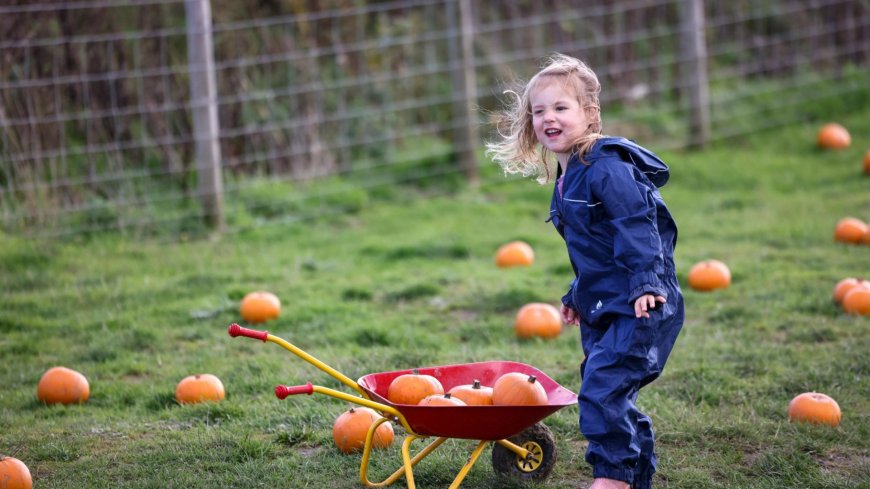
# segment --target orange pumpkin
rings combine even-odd
[[[388,388],[387,399],[396,404],[410,404],[415,405],[428,396],[435,394],[444,394],[444,390],[442,384],[433,376],[419,373],[415,368],[412,373],[400,375],[392,380]]]
[[[58,366],[49,369],[43,374],[38,383],[37,390],[37,396],[39,400],[47,404],[54,404],[56,403],[65,404],[84,403],[89,397],[89,384],[85,376],[79,372],[65,367]]]
[[[338,416],[333,425],[333,439],[338,449],[343,453],[347,454],[364,449],[367,433],[372,424],[382,417],[375,410],[365,407],[354,407]],[[394,430],[390,421],[385,421],[376,428],[371,444],[375,448],[385,448],[392,444],[394,437]]]
[[[861,243],[868,230],[868,225],[858,218],[850,217],[844,217],[838,221],[835,227],[834,236],[835,241],[847,243]]]
[[[503,245],[497,249],[495,260],[498,267],[503,268],[523,266],[529,266],[533,264],[534,260],[534,251],[530,245],[522,241],[514,241]]]
[[[822,126],[818,132],[817,137],[818,146],[825,149],[843,149],[849,147],[851,143],[851,137],[847,129],[841,125],[836,123],[829,123]]]
[[[177,384],[175,394],[176,400],[181,404],[190,404],[211,401],[222,401],[225,397],[225,392],[224,387],[219,378],[211,374],[198,374],[185,377]]]
[[[864,154],[863,163],[863,170],[866,175],[870,175],[870,150],[869,150]]]
[[[280,300],[274,294],[264,291],[255,291],[247,294],[242,300],[240,304],[240,313],[244,320],[249,323],[261,323],[272,319],[276,319],[280,314],[281,306]]]
[[[867,231],[862,238],[861,243],[864,245],[870,245],[870,226],[868,226],[868,230]]]
[[[552,338],[557,337],[561,333],[562,327],[561,317],[559,311],[554,306],[544,303],[531,303],[522,307],[518,312],[514,323],[516,336],[520,338],[528,338],[533,336],[537,336],[545,338]]]
[[[870,281],[865,280],[852,277],[841,279],[835,286],[833,293],[833,299],[836,303],[841,304],[847,293],[851,291],[855,287],[864,284],[870,287]]]
[[[490,387],[485,387],[481,385],[480,381],[475,379],[472,384],[458,385],[450,389],[448,393],[454,397],[463,401],[467,405],[492,405],[492,393],[493,389]]]
[[[695,264],[690,270],[688,276],[688,282],[691,287],[696,290],[706,292],[717,289],[730,287],[731,279],[731,273],[728,267],[723,262],[713,259],[708,259]]]
[[[8,457],[0,455],[0,488],[5,489],[32,489],[32,480],[30,472],[27,466],[21,461],[13,457]]]
[[[418,405],[425,406],[464,406],[468,405],[462,400],[454,397],[449,392],[444,394],[435,394],[428,396],[420,401]]]
[[[838,426],[841,420],[841,411],[839,406],[835,400],[825,394],[814,392],[807,392],[799,395],[792,399],[788,406],[788,417],[790,421],[829,425],[834,427]]]
[[[498,378],[493,386],[493,395],[492,399],[493,405],[540,405],[547,404],[548,398],[545,390],[542,385],[538,382],[535,376],[516,372],[504,374]]]
[[[864,283],[858,285],[853,288],[844,296],[842,305],[844,310],[848,313],[864,316],[870,315],[870,284]]]

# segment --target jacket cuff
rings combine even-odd
[[[645,294],[651,294],[657,296],[663,296],[666,300],[668,296],[657,274],[650,272],[642,272],[636,274],[630,279],[629,288],[631,292],[629,295],[629,303],[633,303],[641,296]]]
[[[577,307],[574,303],[573,299],[574,291],[576,284],[576,279],[571,282],[571,283],[567,292],[561,299],[562,303],[567,307],[575,311],[578,311]]]

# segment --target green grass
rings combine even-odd
[[[283,299],[282,317],[264,327],[351,377],[399,368],[500,359],[521,361],[537,367],[576,391],[581,356],[577,331],[570,329],[554,341],[517,341],[512,334],[513,314],[528,301],[556,302],[571,278],[563,243],[546,222],[550,188],[509,178],[488,167],[480,188],[440,194],[436,184],[419,199],[398,188],[373,196],[352,194],[352,212],[313,217],[291,224],[260,227],[214,239],[183,242],[137,242],[105,235],[31,244],[8,234],[0,239],[0,452],[21,458],[30,468],[37,487],[217,488],[222,487],[359,487],[359,456],[340,455],[331,439],[332,421],[351,405],[322,395],[278,401],[271,392],[276,384],[312,383],[342,389],[338,382],[274,344],[227,337],[226,325],[239,321],[237,302],[250,290],[266,288]],[[852,130],[853,146],[842,152],[822,152],[812,146],[819,121],[729,142],[703,152],[662,154],[672,167],[672,182],[662,191],[681,229],[676,260],[682,284],[692,263],[712,256],[730,265],[734,282],[729,289],[707,294],[686,290],[687,322],[664,376],[641,393],[639,404],[654,418],[660,460],[658,488],[870,488],[870,319],[844,315],[829,299],[837,280],[870,272],[870,248],[833,243],[834,222],[846,214],[870,220],[870,179],[860,174],[860,158],[870,146],[870,112],[864,110],[839,121]],[[576,487],[592,475],[583,461],[584,441],[576,425],[577,407],[568,407],[546,419],[559,445],[559,459],[551,477],[541,484],[510,483],[493,475],[487,450],[462,487]],[[83,406],[42,406],[34,396],[39,375],[56,364],[82,371],[91,382],[91,399]],[[785,406],[792,397],[810,389],[834,396],[843,410],[843,423],[836,429],[788,423]],[[448,487],[471,451],[472,441],[452,440],[416,466],[417,487]],[[173,401],[174,385],[186,375],[205,372],[220,376],[228,390],[225,402],[181,407]],[[496,269],[492,253],[501,243],[522,238],[536,248],[536,264],[524,269]],[[401,464],[398,442],[374,456],[369,478],[380,481]],[[280,216],[264,196],[258,205]]]

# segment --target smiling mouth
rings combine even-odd
[[[550,128],[551,129],[546,129],[544,132],[546,136],[550,137],[557,136],[562,133],[562,131],[558,129]]]

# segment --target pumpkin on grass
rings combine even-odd
[[[731,282],[731,273],[729,268],[723,262],[713,259],[708,259],[695,264],[690,270],[688,276],[689,285],[695,290],[705,292],[729,287]]]
[[[32,480],[30,472],[27,466],[21,461],[16,458],[0,455],[0,488],[5,489],[32,489]]]
[[[497,379],[493,386],[493,395],[492,399],[493,405],[543,405],[548,403],[548,397],[544,388],[537,380],[535,376],[517,372],[513,372],[504,374]]]
[[[393,379],[388,388],[387,394],[387,398],[390,402],[398,404],[410,404],[415,405],[428,396],[435,394],[444,394],[444,390],[442,384],[435,377],[425,374],[420,374],[418,369],[414,369],[411,373],[400,375]]]
[[[867,150],[864,155],[863,160],[863,170],[865,175],[870,175],[870,150]]]
[[[480,381],[475,379],[472,384],[458,385],[450,389],[448,393],[454,397],[461,400],[470,406],[475,405],[492,405],[492,394],[493,388],[482,386]]]
[[[444,394],[435,394],[428,396],[420,401],[418,405],[425,406],[464,406],[468,405],[462,400],[454,397],[449,392]]]
[[[253,324],[265,322],[276,318],[280,315],[281,307],[280,301],[276,295],[266,291],[254,291],[245,295],[240,304],[240,314],[246,322]]]
[[[857,218],[851,217],[844,217],[838,221],[835,227],[834,236],[835,241],[856,244],[861,243],[868,230],[868,225],[863,221]]]
[[[864,285],[870,287],[870,281],[865,280],[853,277],[848,277],[839,281],[836,285],[833,292],[833,299],[836,303],[841,304],[848,293],[854,288],[860,285]]]
[[[338,449],[343,453],[347,454],[364,449],[367,433],[372,424],[382,417],[373,409],[366,407],[354,407],[338,416],[333,425],[333,439]],[[373,448],[385,448],[392,444],[394,437],[394,432],[391,422],[385,421],[376,428],[372,442]]]
[[[190,404],[211,401],[222,401],[225,397],[225,392],[224,387],[219,378],[211,374],[198,374],[185,377],[177,384],[175,394],[176,400],[181,404]]]
[[[534,251],[530,245],[522,241],[514,241],[503,245],[497,249],[495,260],[498,267],[503,268],[525,266],[529,266],[533,264],[534,260]]]
[[[842,416],[840,408],[836,401],[830,397],[824,394],[815,392],[807,392],[799,395],[792,399],[788,406],[788,417],[790,421],[799,422],[806,422],[816,424],[823,424],[835,427],[839,425]]]
[[[57,366],[46,371],[39,380],[37,388],[37,396],[39,400],[47,404],[54,404],[56,403],[65,404],[84,403],[89,397],[89,384],[85,376],[79,372],[65,367]]]
[[[829,123],[822,126],[819,130],[817,136],[817,143],[819,147],[826,149],[843,149],[849,147],[851,143],[851,137],[847,129],[841,125],[836,123]]]
[[[520,338],[529,338],[534,336],[538,336],[544,338],[552,338],[557,337],[561,333],[562,327],[561,315],[555,307],[546,303],[529,303],[522,307],[517,313],[514,324],[516,336]]]
[[[843,308],[847,313],[865,316],[870,315],[870,286],[867,282],[854,286],[844,297],[843,300]]]

